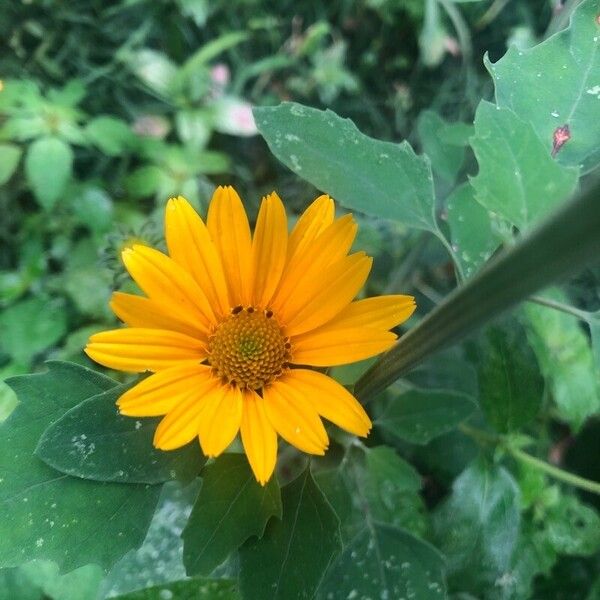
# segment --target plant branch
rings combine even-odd
[[[600,482],[596,482],[576,475],[563,470],[533,456],[517,448],[507,446],[506,449],[514,458],[535,468],[546,473],[552,477],[568,484],[593,493],[600,495]]]
[[[528,300],[530,302],[551,308],[570,315],[582,320],[587,321],[589,320],[589,314],[586,312],[569,305],[539,296],[533,296]]]

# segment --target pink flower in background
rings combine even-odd
[[[224,97],[215,104],[216,113],[215,116],[215,127],[219,132],[241,136],[249,136],[256,135],[258,131],[253,117],[251,104],[243,100],[232,97]]]
[[[229,83],[230,79],[230,72],[229,68],[226,64],[222,63],[216,63],[211,70],[211,79],[215,85],[221,87],[225,87]]]

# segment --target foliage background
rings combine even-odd
[[[182,193],[203,213],[215,184],[235,184],[254,217],[261,195],[277,189],[291,214],[298,214],[318,192],[284,148],[278,155],[266,123],[256,119],[272,150],[257,131],[250,109],[290,100],[350,117],[362,132],[383,141],[407,140],[418,153],[427,152],[433,164],[438,217],[433,235],[406,222],[359,213],[359,247],[376,256],[368,294],[399,292],[415,294],[419,310],[413,325],[456,286],[452,259],[467,278],[484,262],[469,256],[470,247],[488,257],[499,244],[510,245],[514,228],[525,230],[530,223],[501,214],[490,230],[487,217],[454,208],[472,201],[468,175],[480,199],[504,177],[504,190],[511,189],[510,176],[484,166],[508,161],[496,144],[484,146],[486,126],[495,140],[506,130],[480,101],[494,99],[494,82],[483,62],[484,52],[494,64],[512,43],[522,52],[566,26],[574,1],[558,12],[554,1],[340,0],[329,2],[166,0],[83,1],[36,0],[4,4],[0,10],[0,185],[0,379],[42,369],[47,359],[67,360],[92,367],[80,350],[90,334],[116,324],[106,304],[112,290],[128,288],[119,258],[120,248],[135,238],[161,246],[162,210],[168,197]],[[345,559],[334,564],[321,586],[321,596],[362,566],[348,557],[362,549],[361,519],[346,496],[360,490],[377,523],[365,534],[379,537],[383,548],[411,548],[412,539],[428,541],[446,557],[443,570],[433,550],[416,562],[443,571],[449,593],[458,598],[595,598],[600,591],[600,522],[598,497],[558,482],[506,449],[521,449],[585,477],[598,480],[599,347],[592,348],[590,332],[600,337],[598,322],[529,303],[495,327],[419,367],[372,404],[379,425],[365,447],[338,446],[351,457],[344,465],[313,463],[315,495],[324,494],[340,517]],[[104,573],[93,564],[62,575],[54,562],[39,560],[0,570],[0,598],[87,598],[128,593],[149,585],[185,579],[179,536],[198,492],[196,483],[186,487],[166,484],[146,540]],[[600,270],[592,268],[545,294],[546,299],[595,315],[600,308]],[[590,178],[590,165],[575,173],[531,152],[523,161],[556,183],[559,192],[542,193],[542,215]],[[426,423],[436,431],[420,432],[398,406],[450,407],[459,413]],[[253,563],[249,549],[220,566],[229,552],[196,572],[225,580]],[[0,420],[6,419],[17,403],[15,391],[0,382]],[[283,456],[280,480],[288,483],[304,467],[296,456]],[[353,384],[365,364],[337,371],[340,381]],[[237,598],[238,588],[227,580],[222,589],[197,592]],[[420,582],[416,597],[436,597],[436,590]],[[241,576],[242,591],[250,598],[253,584]],[[282,121],[281,132],[292,132],[293,120]],[[444,428],[444,421],[464,421],[459,428]],[[532,179],[529,198],[542,183]],[[450,254],[439,242],[451,238]],[[492,192],[484,208],[494,211]]]

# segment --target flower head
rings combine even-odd
[[[164,450],[179,448],[198,437],[203,453],[212,458],[224,452],[239,432],[246,454],[258,481],[264,484],[270,479],[276,464],[278,435],[301,451],[322,456],[329,442],[321,417],[355,435],[367,436],[372,423],[359,402],[340,384],[312,367],[341,365],[370,357],[390,348],[397,336],[388,330],[409,318],[415,307],[413,297],[397,295],[353,301],[368,276],[372,260],[361,251],[348,255],[357,230],[351,215],[334,220],[334,202],[327,196],[318,197],[299,219],[289,235],[285,208],[275,192],[262,200],[253,237],[240,197],[231,187],[218,187],[210,204],[206,225],[184,198],[170,199],[166,208],[165,231],[169,255],[140,244],[123,250],[123,263],[145,296],[115,292],[110,304],[114,312],[128,327],[94,334],[85,352],[99,364],[122,371],[154,373],[119,397],[118,404],[121,414],[138,417],[165,415],[155,432],[154,445]]]

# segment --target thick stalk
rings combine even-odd
[[[399,340],[395,347],[382,356],[356,383],[354,390],[360,401],[366,402],[431,355],[461,340],[499,315],[548,285],[578,272],[587,265],[600,259],[600,180],[574,200],[566,204],[510,248],[500,254],[463,286],[457,289]]]

